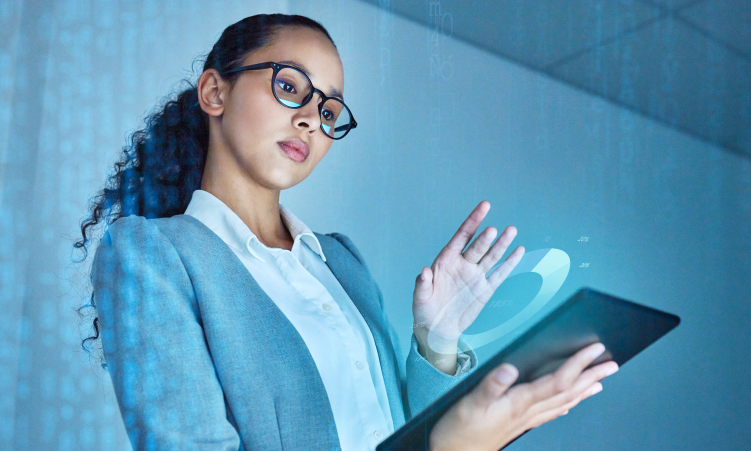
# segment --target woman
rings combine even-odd
[[[106,217],[109,227],[98,247],[91,271],[98,316],[94,323],[101,344],[130,440],[136,449],[331,449],[372,450],[380,441],[478,366],[476,356],[459,338],[524,253],[520,246],[486,279],[485,274],[499,261],[517,232],[508,226],[491,248],[497,230],[488,227],[464,250],[490,207],[484,200],[477,206],[430,267],[424,267],[417,278],[413,298],[414,331],[404,381],[400,379],[398,340],[384,313],[382,295],[354,244],[344,234],[315,234],[279,202],[280,191],[304,181],[336,141],[357,126],[343,99],[343,68],[334,43],[322,25],[305,17],[274,14],[252,16],[228,27],[208,55],[200,79],[148,120],[146,130],[134,134],[133,141],[95,204],[78,246],[86,248],[86,229]],[[583,371],[604,349],[599,343],[581,350],[553,375],[509,389],[518,374],[514,367],[504,363],[442,417],[429,436],[430,450],[498,449],[525,431],[557,417],[603,387],[597,382],[618,369],[613,361]]]

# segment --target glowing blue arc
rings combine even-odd
[[[475,334],[463,334],[462,337],[466,343],[475,349],[495,341],[513,330],[536,314],[558,291],[566,279],[570,268],[570,258],[564,251],[557,249],[542,249],[526,253],[508,277],[524,273],[536,273],[543,277],[543,283],[538,293],[528,305],[515,316],[490,330]],[[498,264],[489,273],[497,268]]]

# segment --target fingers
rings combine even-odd
[[[530,413],[535,415],[541,412],[549,411],[553,410],[557,411],[567,410],[567,408],[562,409],[561,406],[571,408],[581,400],[591,395],[587,392],[593,387],[598,387],[601,391],[602,387],[599,381],[610,375],[618,371],[618,367],[617,363],[610,361],[601,364],[584,371],[570,388],[548,399],[536,403],[530,409]]]
[[[573,400],[563,405],[556,408],[547,410],[534,414],[528,424],[528,428],[534,428],[554,419],[566,414],[581,401],[602,391],[603,388],[601,382],[595,382]]]
[[[507,226],[501,235],[489,251],[487,248],[483,249],[483,254],[476,259],[471,261],[478,262],[478,264],[484,272],[489,271],[501,258],[517,235],[517,229],[513,226]],[[470,247],[471,248],[478,240],[475,240]],[[465,259],[466,257],[467,252],[465,252]]]
[[[601,343],[595,343],[582,349],[571,357],[554,373],[541,377],[530,383],[532,389],[520,391],[517,396],[522,397],[521,401],[527,405],[533,405],[539,402],[546,400],[566,391],[571,387],[579,376],[588,365],[604,352],[605,346]]]
[[[421,273],[417,276],[415,284],[415,299],[419,304],[426,301],[433,295],[433,275],[432,270],[428,267],[423,267]]]
[[[473,394],[476,398],[476,402],[480,405],[487,406],[499,399],[518,378],[518,370],[512,365],[504,362],[484,377],[483,381],[473,390]]]
[[[602,390],[602,384],[598,381],[617,368],[616,362],[607,362],[583,371],[595,359],[604,352],[604,347],[600,342],[586,347],[567,360],[555,373],[542,377],[531,383],[520,384],[510,388],[519,377],[518,371],[513,365],[506,363],[501,364],[483,378],[482,382],[466,396],[466,401],[462,401],[461,416],[475,420],[501,415],[505,418],[504,423],[509,429],[514,437],[527,430],[534,428],[565,414],[580,402]],[[561,381],[569,382],[564,388]],[[574,377],[570,380],[572,371]],[[550,402],[554,397],[556,402]]]
[[[444,249],[444,250],[457,253],[461,253],[469,242],[476,232],[480,224],[485,217],[490,208],[490,203],[486,201],[481,201],[465,220]]]
[[[582,401],[602,391],[603,387],[602,383],[596,382],[588,387],[574,400],[570,402],[559,408],[560,411],[562,411],[561,414],[568,411]]]
[[[566,361],[554,374],[555,381],[553,389],[559,392],[561,392],[572,386],[585,369],[591,363],[604,352],[605,346],[601,343],[594,343],[580,350]]]
[[[486,254],[497,234],[497,229],[494,227],[488,227],[472,242],[463,254],[464,259],[473,264],[477,264]],[[503,234],[492,248],[495,248],[500,241],[505,238]],[[498,258],[504,254],[502,253]]]
[[[566,413],[580,402],[602,390],[602,384],[598,381],[618,370],[618,365],[614,362],[606,362],[585,370],[591,363],[605,351],[605,347],[600,343],[595,343],[580,350],[566,361],[555,373],[544,376],[530,383],[520,384],[510,388],[518,378],[518,371],[514,366],[507,363],[500,365],[490,372],[470,394],[472,401],[468,406],[469,410],[480,408],[486,416],[494,407],[498,407],[513,419],[514,430],[518,429],[519,433],[539,426]]]
[[[518,246],[507,258],[504,262],[500,265],[489,275],[487,279],[494,292],[517,265],[519,263],[525,252],[525,248],[522,246]],[[480,263],[481,267],[485,264],[484,259]]]
[[[491,207],[488,201],[482,201],[462,224],[443,251],[462,253],[464,259],[473,264],[478,264],[485,273],[498,262],[506,251],[517,234],[517,229],[513,226],[507,227],[493,246],[490,247],[498,232],[495,227],[487,227],[467,248],[467,245],[475,234],[480,224]],[[522,252],[509,257],[504,264],[508,262],[501,272],[510,272],[524,253],[517,248],[514,252]]]

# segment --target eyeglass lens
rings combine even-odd
[[[274,84],[274,93],[280,103],[291,108],[299,108],[312,90],[312,86],[303,73],[293,68],[285,67],[278,71]],[[328,98],[322,106],[320,115],[321,119],[321,127],[323,131],[333,138],[338,138],[342,136],[349,130],[351,123],[351,116],[348,110],[342,102],[334,98]]]

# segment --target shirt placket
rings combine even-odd
[[[331,295],[320,282],[311,275],[307,271],[295,256],[288,251],[283,251],[275,256],[283,274],[297,292],[306,298],[305,291],[299,284],[298,277],[313,278],[308,281],[316,286],[319,295],[313,297],[312,302],[319,302],[318,308],[322,311],[330,325],[341,338],[341,343],[348,355],[350,364],[350,374],[354,383],[356,401],[358,405],[358,412],[378,412],[382,420],[378,421],[371,420],[372,416],[365,417],[360,414],[360,422],[363,426],[363,438],[372,448],[383,439],[388,431],[385,419],[382,415],[367,361],[367,357],[364,347],[364,343],[360,343],[343,313]]]

